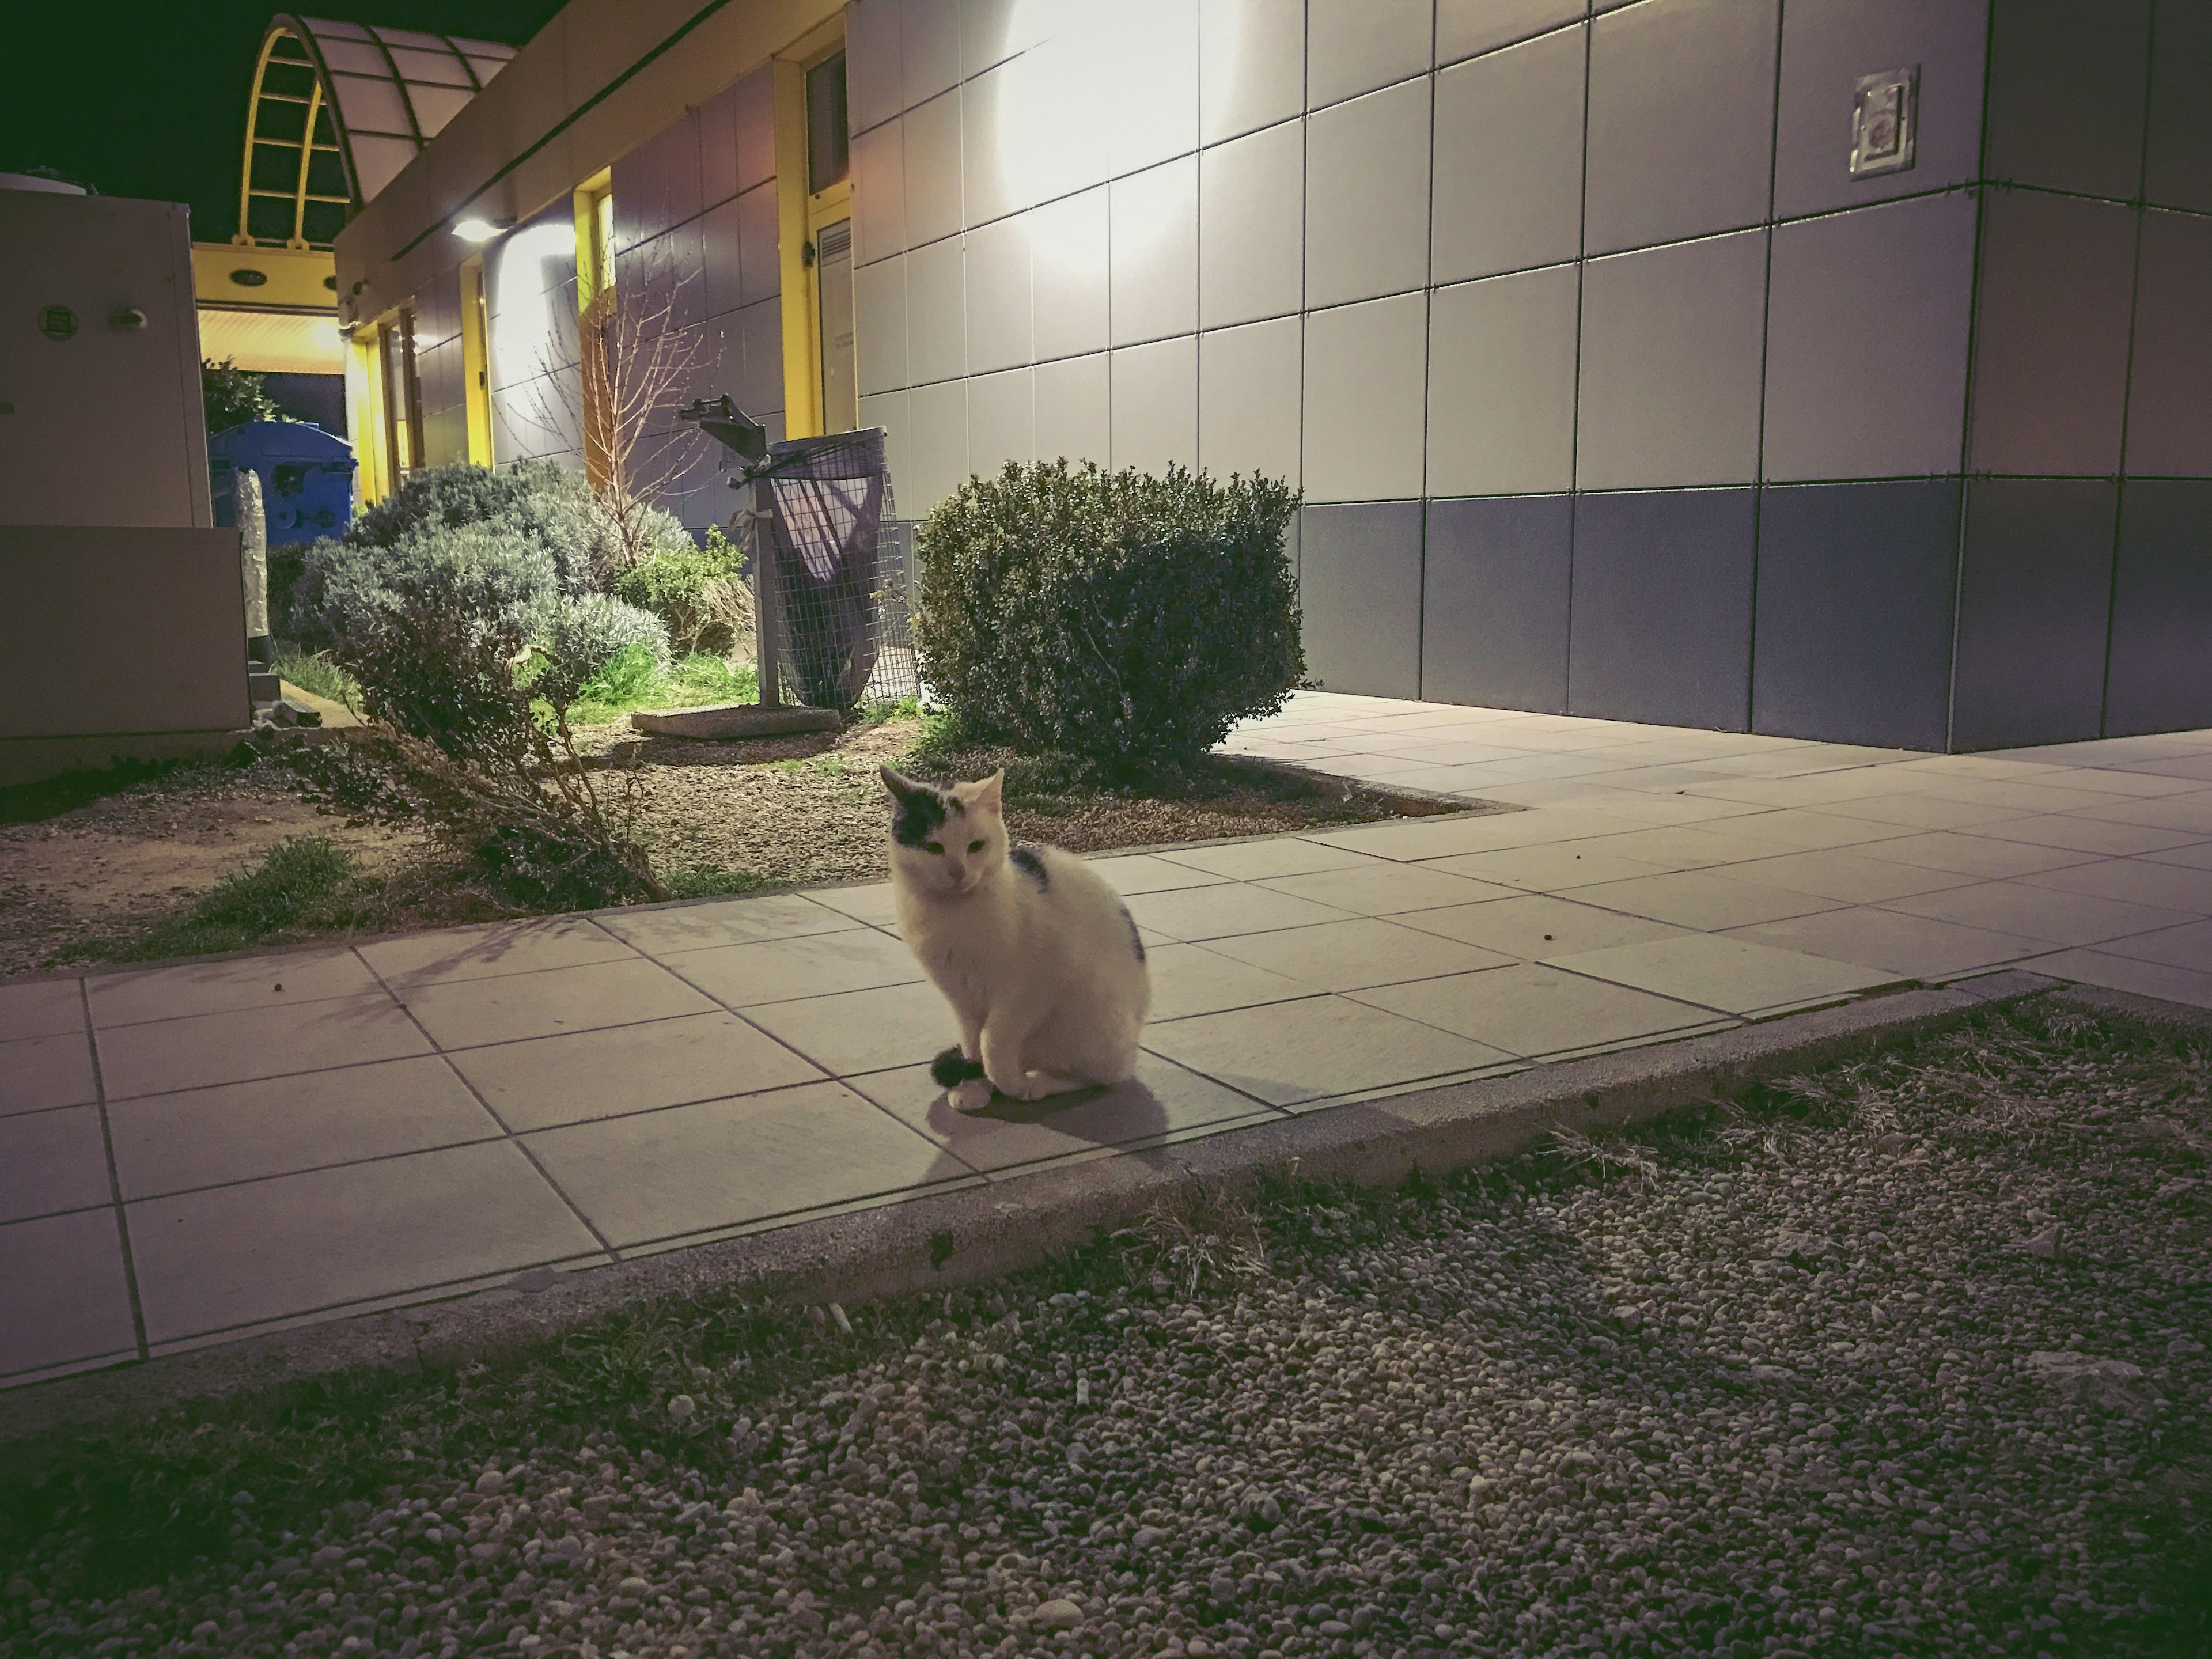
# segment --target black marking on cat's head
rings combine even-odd
[[[1041,854],[1034,847],[1018,845],[1010,849],[1009,858],[1036,886],[1040,891],[1048,890],[1049,878]]]
[[[932,1079],[939,1087],[949,1090],[983,1075],[983,1067],[980,1060],[967,1060],[958,1046],[948,1048],[934,1057],[931,1069]]]
[[[963,803],[927,785],[909,780],[886,766],[882,769],[884,781],[894,800],[893,838],[901,845],[919,849],[935,837],[951,813],[966,814]]]
[[[1133,916],[1124,905],[1121,913],[1128,931],[1136,957],[1141,963],[1147,960],[1146,951],[1141,937],[1141,933]]]

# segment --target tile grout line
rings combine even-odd
[[[534,1152],[461,1071],[420,1021],[411,1006],[399,998],[367,957],[359,957],[365,969],[368,971],[452,1073],[538,1176],[609,1256],[618,1261],[620,1257],[597,1224],[586,1215],[542,1164]]]
[[[149,1358],[147,1331],[130,1229],[128,1212],[122,1196],[96,1030],[93,1023],[86,981],[77,981],[88,1053],[92,1070],[112,1207],[115,1218],[137,1359]]]

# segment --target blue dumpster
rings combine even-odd
[[[234,525],[235,478],[237,471],[248,469],[259,475],[270,546],[277,546],[343,533],[354,513],[356,460],[350,444],[312,424],[275,421],[245,422],[210,437],[209,447],[216,524],[227,526]]]

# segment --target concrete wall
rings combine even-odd
[[[76,766],[102,765],[118,757],[154,757],[230,743],[252,720],[245,672],[245,635],[239,539],[234,529],[0,526],[0,784],[21,781]],[[115,671],[88,673],[86,664],[95,658]]]

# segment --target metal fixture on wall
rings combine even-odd
[[[1871,177],[1908,170],[1913,166],[1917,124],[1917,101],[1920,68],[1917,64],[1908,68],[1883,71],[1860,78],[1855,89],[1849,172],[1852,178]]]

